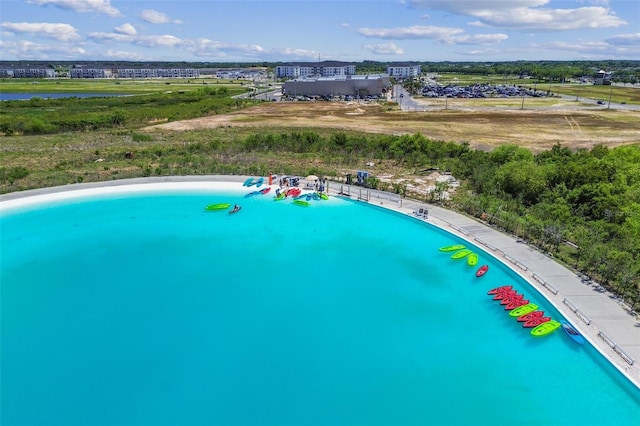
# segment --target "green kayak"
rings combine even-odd
[[[464,249],[459,251],[458,251],[451,256],[452,259],[461,259],[471,254],[472,252],[472,250],[468,249]]]
[[[466,248],[466,246],[462,245],[449,245],[451,246],[446,246],[439,248],[439,251],[446,252],[461,250]]]
[[[227,203],[218,203],[216,204],[211,204],[206,206],[205,209],[205,210],[212,211],[225,210],[229,208],[231,204]]]

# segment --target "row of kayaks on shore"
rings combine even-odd
[[[301,189],[297,187],[293,187],[280,192],[272,198],[275,201],[279,201],[289,197],[292,199],[292,204],[304,207],[307,207],[311,205],[310,201],[315,200],[328,200],[329,198],[328,194],[321,192],[302,193]],[[222,211],[227,210],[231,207],[231,203],[215,203],[204,206],[206,211]],[[259,187],[264,184],[264,180],[263,176],[258,178],[248,178],[243,184],[243,186],[248,187],[254,186]],[[271,186],[267,186],[261,189],[252,191],[246,194],[245,193],[245,198],[267,194],[272,190]],[[241,207],[236,205],[229,213],[235,213],[241,209]],[[271,179],[269,179],[269,184],[271,184]]]
[[[261,187],[264,182],[264,178],[262,177],[255,178],[251,177],[252,178],[248,178],[243,184],[243,186],[250,187],[255,185],[257,187]]]
[[[279,201],[289,197],[292,197],[294,201],[294,204],[307,206],[310,205],[309,201],[314,200],[328,200],[329,198],[328,194],[321,192],[314,192],[304,193],[298,188],[292,188],[285,191],[279,193],[278,195],[274,196],[274,201]],[[305,203],[295,203],[295,201],[305,201]]]

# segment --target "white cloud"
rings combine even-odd
[[[69,59],[84,58],[87,52],[83,48],[60,43],[58,44],[41,44],[28,41],[8,42],[0,40],[0,51],[2,51],[4,56],[22,59],[43,60],[52,58],[57,59]]]
[[[95,41],[108,41],[128,43],[146,47],[174,47],[190,43],[172,35],[145,35],[116,33],[110,33],[94,32],[87,36]]]
[[[6,30],[15,33],[24,33],[36,36],[42,36],[55,39],[63,42],[77,40],[80,38],[74,27],[68,24],[60,23],[28,23],[24,22],[20,23],[4,22],[0,26]]]
[[[640,46],[634,46],[630,49],[628,45],[620,44],[613,44],[608,40],[598,41],[579,40],[575,41],[556,41],[545,43],[532,43],[526,46],[522,46],[523,50],[535,50],[545,52],[553,51],[564,52],[566,57],[571,58],[611,58],[612,56],[624,58],[635,59],[640,55]]]
[[[137,32],[134,26],[129,23],[125,23],[119,27],[115,27],[114,30],[116,33],[128,35],[132,36],[137,34]]]
[[[507,39],[509,37],[504,34],[483,34],[469,35],[463,34],[464,30],[458,28],[427,26],[413,26],[409,27],[404,27],[388,29],[384,28],[375,29],[367,28],[362,28],[357,31],[365,37],[370,37],[399,40],[404,39],[431,39],[448,44],[485,44],[498,43]]]
[[[442,40],[445,42],[456,44],[468,44],[477,45],[496,44],[508,39],[508,36],[504,34],[476,34],[474,35],[461,35],[452,37],[448,40]]]
[[[145,9],[140,13],[140,18],[146,22],[154,24],[158,24],[171,23],[180,24],[183,22],[179,20],[172,20],[169,16],[164,13],[155,10],[149,9]]]
[[[272,49],[267,52],[274,58],[282,58],[284,57],[290,60],[300,59],[301,60],[317,60],[318,56],[318,52],[316,51],[304,49],[294,48],[283,48],[279,49]]]
[[[404,54],[404,50],[396,45],[395,43],[384,43],[382,44],[368,45],[364,45],[363,48],[373,54],[378,55],[400,55]]]
[[[373,29],[371,28],[360,28],[358,31],[362,36],[386,39],[445,39],[464,32],[463,29],[431,26],[409,26],[411,27],[390,28],[392,29],[384,28]]]
[[[482,1],[472,0],[409,0],[410,7],[436,9],[458,15],[469,16],[479,19],[479,23],[496,27],[527,31],[559,31],[580,29],[585,28],[589,29],[618,27],[628,23],[614,14],[608,7],[600,6],[594,6],[562,9],[543,7],[548,4],[551,0],[486,0]]]
[[[110,0],[28,0],[28,3],[36,4],[41,6],[46,5],[52,5],[61,9],[74,11],[80,13],[88,13],[92,12],[104,14],[113,17],[122,16],[119,10],[111,6]]]
[[[107,41],[126,42],[131,43],[134,39],[133,35],[118,33],[111,33],[95,32],[90,34],[89,32],[88,37],[96,41],[104,40]]]
[[[174,47],[183,44],[183,40],[177,37],[170,35],[141,35],[134,37],[132,41],[134,44],[149,47]]]
[[[629,46],[634,46],[640,50],[640,33],[634,33],[632,34],[623,34],[612,37],[607,39],[606,42],[613,45],[624,46],[628,45]]]
[[[135,61],[144,59],[144,56],[140,54],[135,52],[121,51],[108,50],[103,54],[107,57],[116,60],[124,60]]]
[[[190,52],[199,57],[206,56],[223,57],[230,53],[237,53],[243,56],[250,56],[261,55],[265,53],[265,50],[262,46],[254,44],[253,45],[237,44],[212,40],[204,38],[197,38],[199,39],[186,41],[185,45]]]

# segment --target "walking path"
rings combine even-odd
[[[640,389],[640,316],[636,313],[631,313],[626,306],[606,291],[597,283],[583,280],[573,271],[561,265],[532,247],[481,222],[450,210],[401,198],[395,194],[374,191],[379,196],[368,202],[410,215],[422,208],[428,210],[428,216],[424,220],[485,249],[525,279],[554,305],[613,365]],[[147,183],[178,182],[244,182],[248,176],[184,176],[180,177],[144,178],[69,185],[64,187],[46,188],[0,195],[0,202],[38,195],[44,195],[64,191],[95,188],[107,186],[118,186]],[[336,196],[345,185],[330,183],[329,192]],[[351,186],[353,194],[360,194],[361,188]]]

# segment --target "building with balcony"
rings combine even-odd
[[[355,75],[356,69],[355,65],[350,63],[334,61],[325,61],[321,62],[312,62],[290,63],[276,66],[276,78],[286,78],[325,77]]]
[[[387,68],[387,72],[390,77],[401,79],[405,79],[414,77],[418,77],[421,73],[421,65],[414,63],[391,63]]]

